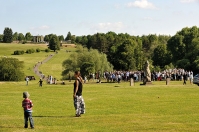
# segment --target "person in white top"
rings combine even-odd
[[[190,78],[189,76],[190,82],[191,85],[193,82],[193,72],[191,70],[190,74]]]

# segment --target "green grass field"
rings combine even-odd
[[[165,85],[165,81],[153,82],[153,85],[145,86],[140,86],[140,82],[136,82],[134,86],[130,86],[130,82],[123,82],[119,84],[115,83],[99,83],[91,82],[84,84],[83,95],[86,105],[86,114],[79,118],[75,117],[75,111],[73,105],[73,82],[65,81],[67,85],[51,85],[44,83],[43,88],[39,87],[38,80],[29,81],[29,85],[27,87],[25,81],[17,82],[0,82],[0,99],[1,103],[0,108],[0,132],[24,132],[28,131],[47,132],[134,132],[151,132],[155,131],[160,132],[199,132],[199,87],[196,85],[192,85],[187,82],[187,85],[182,85],[183,81],[174,81],[170,82],[170,85]],[[27,74],[35,74],[31,69],[36,62],[43,60],[46,56],[55,53],[53,52],[48,53],[42,52],[29,55],[25,54],[21,56],[17,56],[11,55],[14,50],[33,48],[35,48],[39,45],[28,45],[0,44],[0,56],[16,57],[20,60],[25,61],[25,65],[24,72]],[[72,48],[64,47],[50,61],[42,65],[40,69],[45,75],[49,74],[59,78],[61,77],[62,66],[62,61],[69,56],[70,53],[66,53],[65,50],[76,51]],[[27,90],[30,94],[30,98],[33,102],[33,117],[35,125],[35,130],[24,129],[23,110],[21,106],[22,99],[22,93]],[[45,45],[41,45],[41,49],[45,49]]]
[[[56,132],[100,132],[127,132],[138,131],[142,132],[151,131],[161,131],[176,132],[199,131],[199,104],[198,100],[199,94],[199,87],[196,85],[182,85],[182,82],[173,82],[167,87],[164,82],[153,82],[153,85],[149,86],[140,86],[138,82],[134,86],[130,86],[128,82],[123,82],[119,84],[115,83],[103,83],[99,84],[95,83],[84,84],[83,96],[86,104],[86,114],[79,118],[74,117],[75,113],[72,96],[73,86],[72,82],[66,82],[66,85],[51,85],[45,84],[42,88],[38,87],[37,80],[29,82],[29,86],[25,86],[25,82],[6,82],[0,84],[0,98],[1,102],[0,117],[0,132],[11,132],[32,131],[31,129],[25,130],[23,127],[23,110],[21,106],[22,96],[22,91],[28,91],[34,104],[33,111],[33,116],[35,124],[35,128],[34,131],[43,132],[47,132],[51,131]]]
[[[24,67],[25,65],[24,71],[25,75],[29,75],[30,76],[35,74],[33,70],[33,66],[39,62],[43,61],[48,56],[52,54],[55,54],[53,58],[47,63],[43,63],[39,69],[39,71],[41,71],[47,75],[51,75],[59,80],[62,78],[61,73],[63,69],[62,68],[62,62],[69,57],[70,54],[76,50],[75,48],[71,47],[61,47],[60,52],[59,50],[57,55],[55,52],[45,52],[43,51],[47,48],[46,44],[10,44],[0,43],[0,57],[5,57],[3,56],[17,58],[21,61],[24,61]],[[30,48],[36,49],[38,48],[42,50],[42,51],[38,53],[26,54],[26,53],[23,55],[11,55],[13,54],[15,50],[22,50],[26,51],[28,49],[32,49]],[[41,77],[35,76],[38,79]],[[66,52],[66,50],[68,51],[72,51],[70,52]]]

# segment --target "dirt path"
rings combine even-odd
[[[42,61],[37,63],[33,68],[34,73],[41,78],[41,72],[39,70],[39,66],[45,63],[49,60],[55,55],[53,54],[49,55],[48,56],[48,57]],[[46,79],[46,78],[45,77],[45,79]]]

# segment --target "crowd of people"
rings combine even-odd
[[[133,77],[134,81],[143,81],[144,77],[145,79],[145,75],[144,71],[117,71],[109,72],[107,71],[102,74],[99,73],[101,72],[97,72],[94,74],[95,73],[90,73],[89,78],[85,77],[84,80],[88,79],[88,81],[91,80],[97,80],[95,81],[100,82],[102,78],[107,80],[107,82],[116,82],[120,83],[122,81],[129,81],[131,77],[132,79]],[[152,71],[151,74],[151,81],[162,81],[168,79],[166,78],[170,78],[170,80],[176,81],[180,81],[184,80],[188,81],[189,79],[192,83],[193,79],[193,72],[191,70],[187,71],[181,68],[178,69],[174,68],[176,69],[172,69],[160,71]]]

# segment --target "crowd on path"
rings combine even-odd
[[[36,64],[35,65],[33,68],[34,73],[38,76],[43,79],[46,79],[45,75],[40,71],[39,72],[39,67],[44,63],[45,63],[49,60],[55,55],[53,54],[49,55],[48,54],[47,58],[40,62],[39,62]]]

